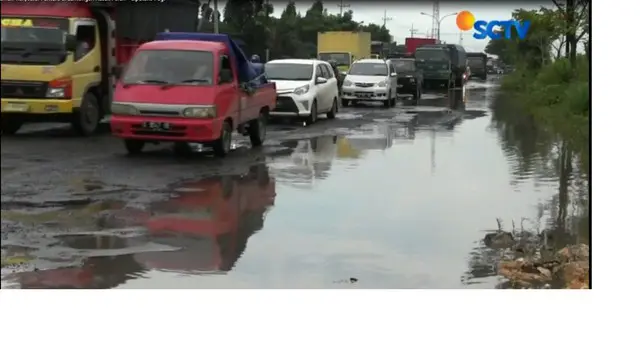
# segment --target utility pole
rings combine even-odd
[[[213,11],[214,33],[219,33],[219,19],[218,4],[218,0],[213,0]]]
[[[387,10],[384,10],[384,15],[382,19],[383,21],[383,27],[386,28],[386,25],[387,21],[390,21],[394,19],[390,17],[387,17]]]
[[[343,0],[341,0],[337,6],[338,6],[340,10],[339,13],[340,17],[342,17],[343,11],[346,8],[350,8],[350,4],[345,4]]]
[[[440,20],[439,9],[440,9],[438,0],[436,0],[433,5],[432,14],[432,29],[431,33],[433,38],[435,36],[437,40],[440,40]]]
[[[410,37],[413,38],[414,36],[414,35],[418,34],[418,29],[414,27],[413,22],[412,25],[409,31],[410,31]]]

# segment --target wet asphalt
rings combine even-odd
[[[268,140],[262,149],[252,149],[241,135],[234,142],[235,149],[227,159],[217,159],[206,151],[187,157],[175,157],[168,146],[158,146],[137,157],[126,156],[122,143],[107,133],[93,138],[76,138],[66,126],[30,125],[15,136],[2,138],[2,287],[29,288],[476,288],[494,288],[498,282],[495,272],[477,249],[486,229],[495,227],[495,218],[516,219],[533,216],[538,203],[554,194],[553,181],[522,175],[515,180],[498,132],[491,125],[491,104],[498,90],[495,78],[484,82],[470,82],[463,91],[425,93],[417,106],[401,103],[387,110],[376,104],[341,109],[336,120],[323,120],[306,127],[278,119],[269,126]]]

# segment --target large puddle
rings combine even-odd
[[[247,165],[232,174],[176,183],[166,191],[170,198],[132,205],[123,199],[70,206],[54,205],[38,208],[3,206],[3,287],[156,288],[459,288],[471,287],[492,288],[499,284],[494,267],[497,256],[479,242],[500,217],[507,224],[546,224],[557,214],[541,206],[558,194],[558,175],[549,172],[513,170],[520,161],[517,144],[509,144],[503,128],[495,123],[489,104],[495,87],[482,84],[450,97],[433,95],[423,98],[420,105],[381,110],[369,123],[343,133],[282,142],[280,151],[272,152],[263,163]],[[530,156],[542,164],[546,159],[534,154]],[[28,225],[33,231],[14,230]]]

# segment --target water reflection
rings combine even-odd
[[[32,268],[9,275],[6,280],[23,288],[113,288],[131,279],[142,277],[150,269],[187,273],[223,273],[231,271],[247,246],[248,239],[263,228],[266,213],[275,201],[275,185],[265,164],[250,167],[243,175],[231,175],[182,184],[176,191],[176,196],[169,200],[150,204],[146,210],[124,210],[130,222],[141,225],[143,233],[129,236],[117,235],[105,235],[106,231],[100,232],[70,233],[56,236],[58,243],[51,247],[51,255],[40,254],[40,259],[47,259],[44,269]]]
[[[557,250],[570,244],[590,242],[589,223],[589,183],[588,172],[580,162],[580,158],[570,146],[568,139],[563,139],[539,126],[511,101],[506,94],[496,97],[493,107],[493,117],[489,129],[498,135],[502,150],[508,162],[511,179],[510,184],[515,191],[523,191],[533,183],[534,188],[556,188],[550,197],[540,199],[536,206],[536,217],[521,220],[525,225],[520,225],[521,219],[512,219],[518,223],[516,227],[538,232],[545,230],[547,245],[550,250]],[[480,279],[497,276],[497,265],[500,258],[500,252],[486,247],[482,242],[478,242],[469,258],[469,269],[462,277],[463,284],[472,285]]]

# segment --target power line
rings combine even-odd
[[[337,4],[340,10],[339,14],[341,17],[343,13],[343,9],[348,8],[350,8],[350,4],[345,4],[343,0],[341,0],[339,4]]]

